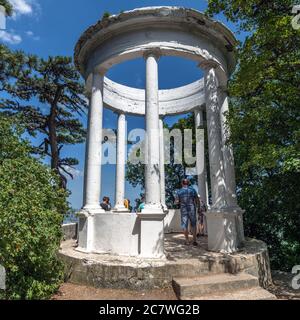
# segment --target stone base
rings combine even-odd
[[[164,230],[165,234],[170,233],[177,233],[182,232],[181,223],[181,215],[180,210],[169,209],[164,220]]]
[[[128,256],[139,256],[139,251],[140,223],[135,214],[122,212],[123,213],[111,212],[103,212],[105,213],[100,213],[87,217],[87,223],[91,223],[88,236],[90,239],[90,245],[87,251],[85,246],[81,244],[83,239],[85,238],[85,229],[79,228],[79,246],[78,250],[84,252],[113,254]]]
[[[165,214],[162,212],[148,212],[144,211],[138,215],[134,213],[124,212],[113,212],[104,212],[89,214],[81,214],[79,217],[79,232],[78,251],[103,254],[114,254],[122,256],[141,256],[145,258],[160,259],[164,258],[164,221]]]
[[[244,244],[244,232],[242,223],[243,219],[243,211],[239,210],[217,211],[211,210],[206,213],[207,226],[208,242],[208,250],[216,252],[233,253],[239,250]]]
[[[165,213],[162,211],[155,211],[144,209],[141,213],[137,214],[140,221],[140,256],[144,258],[161,259],[165,259],[164,248],[164,223]]]
[[[66,280],[73,283],[97,287],[112,288],[148,289],[156,287],[160,287],[169,286],[175,277],[195,277],[207,274],[214,274],[227,273],[236,274],[240,272],[245,272],[257,277],[261,286],[266,287],[272,283],[267,246],[261,241],[250,239],[245,240],[245,247],[237,253],[233,254],[226,254],[210,252],[208,250],[207,238],[201,238],[198,247],[184,246],[184,237],[180,234],[171,234],[165,236],[165,249],[166,259],[159,260],[147,259],[139,257],[128,257],[106,254],[86,254],[75,250],[75,242],[71,240],[63,242],[61,247],[60,254],[61,259],[65,262],[65,270]],[[124,238],[119,235],[120,243]]]
[[[181,232],[181,217],[180,210],[168,210],[168,214],[162,211],[146,210],[139,214],[115,211],[109,212],[102,211],[97,213],[95,210],[90,214],[83,211],[79,218],[79,225],[78,229],[79,237],[79,250],[84,252],[99,253],[106,253],[129,256],[142,256],[146,258],[164,258],[163,237],[164,233]],[[209,251],[233,253],[243,246],[244,241],[243,226],[243,211],[233,209],[229,212],[209,211],[206,215],[207,224],[208,242]],[[124,240],[120,243],[119,235],[122,235]]]
[[[124,206],[117,206],[113,208],[112,211],[112,212],[119,213],[129,213],[129,210]]]

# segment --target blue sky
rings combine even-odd
[[[62,55],[73,56],[73,49],[82,32],[101,18],[104,12],[108,12],[112,14],[122,11],[147,6],[160,6],[165,5],[186,7],[204,11],[208,5],[206,0],[165,1],[111,0],[107,1],[101,0],[10,0],[15,8],[15,15],[7,21],[7,31],[0,31],[0,42],[4,43],[14,49],[21,49],[26,52],[36,54],[45,58],[49,56]],[[193,82],[201,77],[201,72],[193,62],[177,58],[165,57],[160,60],[159,67],[159,84],[161,89],[177,87]],[[145,67],[142,58],[113,67],[107,74],[110,78],[123,84],[140,88],[145,88]],[[64,148],[64,155],[77,157],[80,161],[74,180],[70,180],[68,186],[72,193],[69,199],[73,207],[77,209],[81,207],[82,203],[83,173],[85,144]],[[107,165],[102,167],[102,196],[107,195],[114,201],[115,177],[115,166]],[[106,109],[104,115],[104,128],[116,128],[117,116]],[[137,117],[128,117],[128,130],[136,128],[144,128],[144,119]],[[133,202],[140,192],[139,188],[135,189],[126,184],[126,197],[130,198]],[[220,15],[216,18],[223,22],[234,31],[234,26],[230,24]],[[165,120],[170,124],[174,123],[179,117],[171,117]],[[86,118],[81,119],[86,126]]]

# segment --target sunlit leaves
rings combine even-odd
[[[57,252],[60,244],[61,234],[62,213],[67,212],[66,192],[58,187],[58,177],[53,174],[50,169],[43,165],[37,160],[30,156],[30,146],[19,138],[21,132],[14,127],[11,122],[0,115],[0,236],[0,264],[6,268],[7,276],[7,290],[1,293],[3,298],[14,299],[40,299],[47,298],[56,290],[62,279],[62,266],[57,257]]]
[[[273,0],[267,1],[253,0],[249,1],[237,0],[209,0],[209,14],[222,13],[230,20],[236,23],[241,31],[247,31],[247,38],[240,46],[238,55],[239,61],[238,67],[230,82],[231,107],[229,121],[232,131],[231,141],[234,145],[240,205],[246,210],[245,219],[246,234],[265,240],[269,244],[271,259],[274,268],[288,269],[297,262],[300,254],[300,216],[299,212],[300,148],[299,141],[300,129],[300,30],[294,30],[291,25],[293,5],[300,4],[296,0]]]

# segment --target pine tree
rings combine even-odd
[[[80,81],[80,77],[73,64],[71,58],[58,56],[56,57],[50,57],[46,60],[31,55],[27,55],[22,52],[12,52],[4,46],[0,46],[0,50],[2,54],[3,58],[0,64],[0,91],[5,92],[9,96],[0,100],[0,106],[3,112],[12,115],[19,115],[29,134],[33,136],[41,135],[44,138],[41,144],[33,148],[34,152],[41,155],[50,157],[51,168],[61,177],[61,185],[66,189],[67,180],[67,176],[73,178],[71,169],[78,164],[77,158],[61,158],[62,150],[65,145],[70,145],[84,142],[85,135],[85,131],[79,117],[84,115],[87,108],[87,104],[84,95],[84,87]]]

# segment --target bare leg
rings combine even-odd
[[[192,234],[192,227],[190,222],[189,221],[188,230],[189,234]]]
[[[196,242],[197,240],[197,230],[195,226],[193,229],[193,242]]]
[[[185,231],[184,229],[184,233],[186,244],[190,243],[189,242],[189,232],[187,228]]]
[[[198,237],[201,233],[201,223],[198,223],[197,228],[197,235]]]
[[[203,224],[199,224],[199,233],[201,237],[204,233],[204,225]]]

